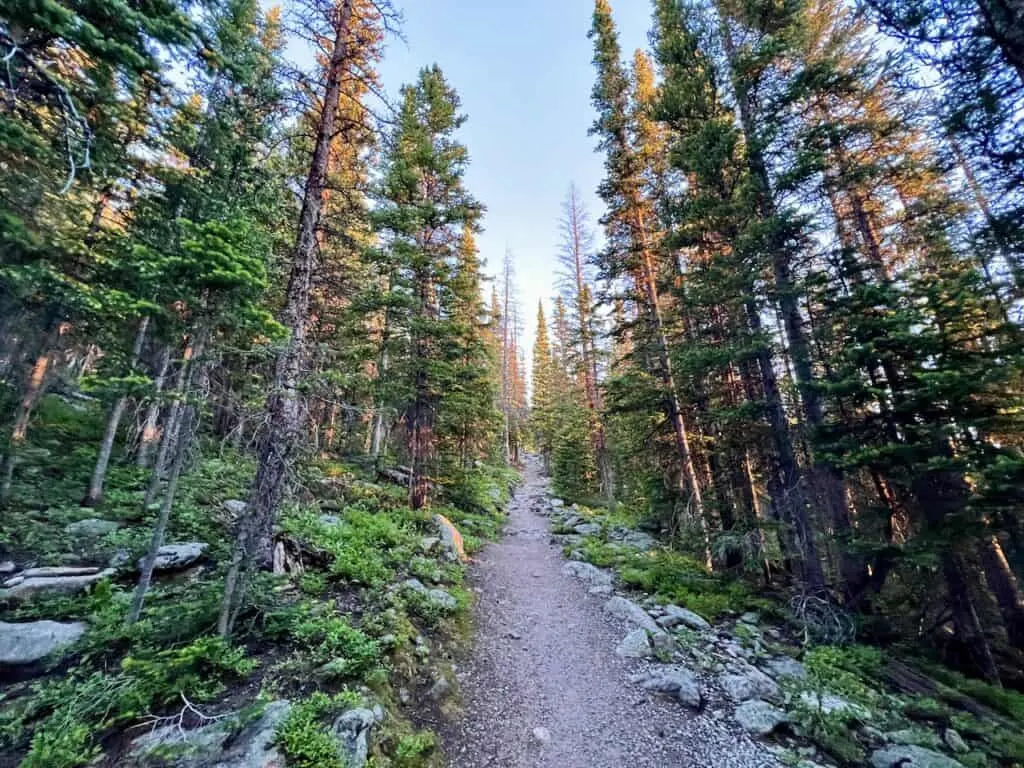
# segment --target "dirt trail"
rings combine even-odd
[[[536,459],[527,462],[524,484],[517,490],[504,538],[479,554],[470,579],[479,593],[475,613],[476,632],[473,656],[459,675],[462,703],[462,716],[450,726],[445,741],[449,767],[456,768],[645,768],[713,766],[717,768],[758,768],[777,765],[769,753],[736,732],[734,726],[688,710],[678,702],[644,691],[628,679],[645,664],[620,658],[613,651],[629,628],[602,612],[604,597],[589,595],[584,584],[561,572],[565,559],[551,542],[546,518],[537,512],[546,502],[547,483]]]

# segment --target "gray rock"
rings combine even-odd
[[[588,591],[589,594],[601,596],[607,596],[613,594],[613,588],[609,585],[599,585],[591,587]]]
[[[659,632],[651,635],[651,643],[657,656],[662,655],[669,654],[677,648],[676,642],[667,632]]]
[[[761,700],[751,700],[744,702],[737,707],[734,716],[737,723],[750,734],[761,736],[769,734],[789,719],[785,712],[771,704]]]
[[[641,677],[638,681],[646,690],[664,693],[677,699],[690,707],[699,708],[704,700],[699,682],[694,674],[685,668],[677,665],[673,665],[659,668],[647,675]]]
[[[648,534],[640,531],[631,531],[622,536],[619,542],[622,546],[638,551],[648,551],[655,548],[657,544],[656,540]]]
[[[697,614],[689,610],[673,604],[663,606],[664,615],[659,618],[658,623],[664,627],[673,627],[681,624],[695,630],[702,631],[707,631],[711,629],[711,625],[707,621]]]
[[[23,623],[12,623],[0,622],[0,665],[28,665],[43,659],[60,649],[73,644],[83,635],[87,628],[85,624],[80,622],[70,622],[66,623],[45,620]]]
[[[366,708],[360,708],[346,711],[334,721],[333,731],[338,743],[340,757],[345,768],[363,768],[367,761],[369,750],[369,738],[372,727],[380,721],[382,713]]]
[[[733,700],[739,702],[755,699],[775,699],[779,694],[779,687],[777,683],[761,671],[751,666],[747,666],[721,678],[720,683],[723,690]]]
[[[787,656],[779,657],[767,660],[764,664],[765,671],[771,676],[777,679],[789,678],[794,679],[805,679],[807,675],[806,667],[800,662]]]
[[[75,576],[92,575],[99,572],[101,568],[86,566],[56,566],[52,567],[42,567],[26,569],[18,575],[23,578],[49,578],[69,576]]]
[[[292,710],[290,702],[282,700],[268,704],[260,717],[247,725],[242,725],[237,714],[232,714],[211,724],[195,729],[183,730],[175,723],[155,729],[133,740],[126,766],[133,768],[163,768],[168,765],[177,768],[281,768],[285,760],[274,743],[277,729]]]
[[[426,694],[427,698],[435,702],[439,701],[445,697],[451,690],[451,684],[447,678],[442,675],[437,678]]]
[[[341,517],[331,514],[320,514],[318,518],[320,524],[327,526],[339,525],[342,521]]]
[[[577,578],[594,586],[607,585],[611,585],[613,581],[613,577],[611,573],[605,570],[600,569],[589,563],[576,561],[569,561],[563,566],[562,571],[567,575]]]
[[[461,559],[462,555],[460,548],[460,544],[456,537],[458,532],[453,524],[441,515],[435,514],[433,517],[433,521],[448,559],[452,561],[457,561]]]
[[[931,731],[920,728],[908,728],[885,734],[885,740],[900,745],[913,745],[933,749],[940,749],[943,744],[942,738],[937,734]]]
[[[760,621],[760,615],[754,612],[748,612],[741,615],[740,622],[750,625],[757,625]]]
[[[628,622],[654,633],[661,631],[661,629],[650,615],[635,603],[621,596],[614,596],[605,603],[603,610],[618,619]]]
[[[418,579],[414,578],[409,578],[402,582],[402,586],[408,589],[417,592],[424,593],[428,590],[423,583]]]
[[[550,501],[550,506],[555,509],[559,508],[564,507],[564,500],[557,498],[551,498]]]
[[[118,570],[130,568],[132,563],[132,558],[127,549],[119,548],[109,557],[107,564],[107,568]]]
[[[246,512],[248,505],[246,501],[235,499],[223,501],[222,508],[233,516],[241,516]]]
[[[96,518],[89,518],[68,524],[65,528],[65,532],[69,535],[84,538],[98,538],[114,531],[121,527],[121,523],[113,521]]]
[[[863,719],[870,719],[870,712],[865,708],[836,695],[827,693],[819,694],[809,691],[804,691],[799,698],[800,703],[804,706],[820,711],[825,714],[845,714],[852,718]]]
[[[15,573],[18,570],[16,565],[13,561],[8,560],[0,562],[0,575],[7,575]]]
[[[945,755],[923,747],[912,745],[892,745],[876,751],[872,753],[870,761],[873,768],[964,768],[961,763]]]
[[[532,734],[534,739],[541,744],[548,744],[551,740],[551,735],[549,729],[542,727],[537,727],[533,729]]]
[[[107,569],[97,573],[79,576],[26,578],[18,577],[20,581],[6,589],[0,590],[0,600],[20,601],[30,599],[39,595],[50,594],[72,594],[82,591],[91,585],[115,574],[114,569]]]
[[[947,747],[953,752],[957,754],[964,754],[970,752],[970,746],[964,740],[958,731],[948,727],[943,733],[943,740]]]
[[[582,523],[574,527],[574,531],[578,534],[583,535],[596,535],[600,533],[601,528],[599,524],[593,523]]]
[[[453,611],[457,609],[458,605],[457,599],[445,590],[440,588],[428,589],[426,593],[432,604],[445,611]]]
[[[169,544],[162,546],[158,551],[154,566],[154,571],[173,571],[190,566],[201,558],[209,545],[202,542],[188,542],[184,543]],[[141,570],[146,558],[140,558],[137,563],[137,567]]]
[[[615,653],[619,656],[625,658],[645,658],[653,655],[653,649],[647,631],[641,628],[637,628],[629,632],[616,648]]]
[[[440,544],[440,537],[423,537],[421,540],[419,545],[422,552],[427,553],[431,552],[436,547]]]

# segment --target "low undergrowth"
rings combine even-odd
[[[278,745],[292,766],[341,767],[338,745],[326,726],[344,709],[373,702],[388,710],[384,722],[375,728],[371,758],[373,768],[423,768],[440,760],[435,737],[411,724],[418,703],[400,704],[396,692],[400,686],[415,687],[439,661],[439,649],[462,633],[470,594],[461,588],[464,566],[452,560],[438,541],[432,515],[442,513],[462,531],[468,552],[498,532],[514,474],[486,466],[444,482],[439,505],[417,513],[408,509],[405,488],[380,482],[356,462],[317,460],[302,466],[301,495],[282,515],[279,537],[292,555],[288,574],[258,574],[230,642],[215,637],[225,566],[230,553],[232,521],[222,502],[244,497],[254,468],[250,460],[229,450],[200,451],[182,482],[166,540],[208,542],[206,558],[186,574],[158,578],[148,596],[141,621],[126,622],[135,576],[131,566],[147,545],[153,515],[140,512],[146,475],[127,463],[113,467],[101,506],[87,510],[76,505],[88,477],[102,425],[98,408],[49,397],[41,404],[0,531],[0,552],[18,561],[44,565],[87,563],[102,565],[116,552],[127,565],[115,576],[82,593],[3,606],[2,621],[75,620],[88,623],[86,634],[68,653],[41,668],[33,679],[0,685],[0,764],[47,768],[121,764],[134,728],[180,712],[186,703],[210,715],[245,709],[255,703],[285,698],[294,705],[278,733]],[[69,535],[67,525],[88,517],[117,522],[117,529],[91,539]],[[444,609],[398,587],[412,577],[451,596]]]

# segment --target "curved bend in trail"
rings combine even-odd
[[[479,593],[475,612],[476,632],[473,655],[460,677],[462,708],[445,741],[450,768],[769,768],[778,765],[767,751],[721,722],[629,682],[644,663],[618,658],[614,648],[630,628],[602,612],[603,597],[588,594],[586,585],[561,572],[565,560],[549,539],[546,519],[539,512],[546,504],[547,485],[536,458],[527,462],[524,484],[516,491],[505,536],[478,555],[472,579]]]

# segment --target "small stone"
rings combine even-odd
[[[959,732],[951,728],[947,728],[943,733],[943,741],[950,750],[957,754],[965,754],[969,752],[970,748],[959,733]]]
[[[692,611],[673,604],[663,606],[664,614],[657,622],[664,627],[672,627],[681,624],[698,631],[708,631],[713,627],[702,617]]]
[[[661,632],[661,629],[650,615],[635,603],[621,596],[614,596],[604,604],[604,611],[618,619],[634,624],[653,633]]]
[[[44,620],[24,623],[12,623],[0,622],[0,665],[16,666],[32,664],[45,658],[60,649],[73,644],[83,635],[87,628],[85,624],[80,622],[70,622],[66,623]]]
[[[872,753],[870,761],[873,768],[964,768],[961,763],[945,755],[923,747],[912,745],[892,745]]]
[[[740,702],[752,699],[773,699],[779,695],[779,686],[769,677],[755,668],[749,667],[737,673],[724,676],[720,681],[723,689],[728,696],[735,701]]]
[[[446,677],[442,676],[438,678],[427,692],[427,698],[435,702],[439,701],[447,695],[451,689],[451,685]]]
[[[581,535],[596,535],[600,533],[601,527],[595,523],[584,523],[575,526],[574,531]]]
[[[550,501],[550,506],[553,508],[559,508],[564,507],[564,500],[557,498],[552,498]]]
[[[613,580],[612,574],[605,570],[600,569],[589,563],[576,561],[570,561],[565,563],[562,569],[564,574],[577,578],[590,584],[596,586],[611,585]]]
[[[551,742],[551,735],[549,729],[542,727],[537,727],[533,729],[532,734],[534,739],[541,744],[545,745]]]
[[[780,709],[769,703],[761,700],[750,700],[742,703],[736,710],[734,716],[736,721],[744,730],[754,735],[763,736],[769,734],[788,720],[787,714]]]
[[[856,719],[869,719],[870,713],[863,707],[840,697],[829,693],[819,694],[809,691],[804,691],[799,698],[800,703],[807,707],[820,711],[824,714],[845,714]]]
[[[652,655],[653,651],[647,631],[643,629],[637,628],[628,633],[615,649],[615,653],[621,657],[626,658],[644,658]]]
[[[0,575],[7,575],[15,573],[17,571],[17,567],[13,561],[8,560],[0,562]]]
[[[189,542],[185,543],[169,544],[163,546],[158,550],[153,569],[158,572],[176,570],[190,566],[201,558],[208,547],[205,542]],[[142,570],[146,559],[141,557],[137,563],[138,570]]]
[[[341,524],[342,520],[339,516],[332,514],[322,514],[318,516],[318,520],[321,525],[328,526],[333,526]]]
[[[760,617],[758,613],[754,612],[748,612],[741,615],[740,622],[750,625],[757,625],[760,621]]]
[[[787,656],[777,657],[764,662],[765,671],[770,675],[777,678],[805,679],[807,675],[806,667],[800,662]]]
[[[699,708],[703,702],[703,697],[699,682],[693,673],[683,667],[676,665],[659,668],[647,675],[641,676],[638,680],[644,689],[666,694],[675,698],[690,707]]]
[[[246,501],[235,499],[223,501],[222,508],[233,516],[241,516],[246,512],[248,505]]]
[[[667,633],[661,632],[651,634],[651,643],[656,655],[663,656],[669,654],[676,649],[676,641]]]

